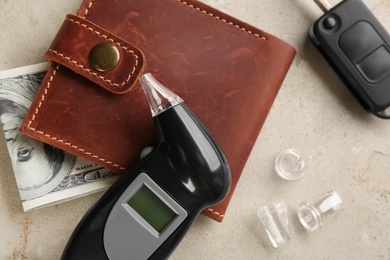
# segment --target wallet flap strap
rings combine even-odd
[[[139,49],[120,38],[114,35],[100,27],[82,18],[72,15],[67,15],[66,19],[45,55],[46,59],[63,65],[80,74],[104,88],[116,94],[123,94],[129,91],[136,82],[143,70],[144,64],[144,57],[142,53]]]

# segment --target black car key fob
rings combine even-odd
[[[364,108],[380,118],[390,119],[390,37],[388,33],[367,7],[361,0],[344,0],[332,8],[326,0],[314,0],[325,13],[310,27],[309,37],[316,46],[343,80],[346,85]]]

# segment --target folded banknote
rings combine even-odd
[[[0,119],[12,166],[24,211],[30,210],[72,199],[108,188],[117,178],[117,174],[98,165],[49,145],[23,135],[19,132],[19,128],[28,110],[49,65],[47,62],[0,72]]]

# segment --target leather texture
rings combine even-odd
[[[105,30],[85,20],[73,15],[68,15],[45,56],[47,60],[61,64],[80,74],[111,92],[118,94],[128,93],[137,81],[140,74],[143,71],[144,59],[142,52],[135,47]],[[103,73],[96,70],[91,66],[87,55],[96,44],[107,41],[115,45],[119,51],[120,57],[119,64],[113,69]]]
[[[154,146],[157,138],[148,104],[137,78],[143,72],[151,72],[157,80],[183,98],[195,113],[201,119],[223,149],[232,170],[232,186],[229,194],[223,202],[202,212],[207,216],[222,221],[251,150],[294,57],[296,52],[293,47],[274,36],[238,20],[198,1],[164,0],[85,0],[76,16],[68,16],[45,57],[53,62],[21,127],[22,133],[97,163],[116,172],[124,173],[138,161],[141,150],[147,146]],[[119,45],[122,58],[116,68],[108,72],[94,71],[87,62],[89,51],[100,41],[109,41]]]

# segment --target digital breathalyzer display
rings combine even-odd
[[[106,253],[110,259],[127,259],[131,255],[133,259],[148,259],[154,251],[158,249],[162,244],[177,228],[188,216],[187,211],[183,208],[169,195],[160,188],[146,173],[142,172],[127,188],[111,211],[106,223],[103,239]],[[128,236],[125,234],[137,234]]]
[[[133,196],[127,203],[130,207],[152,227],[159,233],[177,216],[177,213],[168,205],[153,192],[149,187],[144,184]]]

